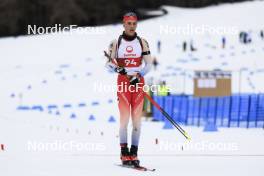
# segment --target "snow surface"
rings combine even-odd
[[[11,37],[0,39],[1,58],[0,71],[0,144],[4,144],[5,150],[0,152],[0,167],[1,175],[48,175],[79,175],[190,175],[199,175],[203,176],[219,175],[262,176],[264,159],[264,137],[262,129],[220,128],[218,132],[207,133],[203,132],[203,128],[191,127],[184,127],[193,139],[188,143],[177,130],[162,130],[164,123],[143,120],[141,141],[139,153],[142,165],[158,169],[153,173],[149,172],[145,173],[118,167],[119,160],[118,131],[118,112],[115,92],[96,92],[94,83],[109,85],[115,85],[116,76],[107,72],[103,66],[105,62],[102,51],[106,49],[112,39],[117,38],[122,30],[122,25],[103,26],[103,34],[82,35],[75,33],[71,35],[59,34],[51,35]],[[212,69],[218,68],[234,71],[233,92],[238,92],[238,71],[243,68],[242,85],[242,93],[254,93],[263,92],[264,43],[257,35],[258,31],[264,27],[260,17],[264,15],[264,2],[256,1],[209,7],[195,10],[171,7],[165,7],[169,13],[165,16],[140,22],[138,28],[138,34],[148,40],[153,54],[158,57],[160,64],[158,71],[150,73],[148,77],[155,77],[156,81],[164,79],[174,88],[175,93],[183,93],[183,71],[186,70],[188,75],[186,82],[185,93],[192,93],[192,79],[193,70]],[[166,35],[160,33],[160,25],[179,26],[187,25],[234,26],[241,30],[252,32],[253,43],[245,46],[238,42],[238,35],[227,35],[227,49],[220,49],[222,35]],[[64,150],[48,147],[46,151],[41,150],[42,144],[46,145],[50,143],[54,145],[67,144],[71,143],[89,146],[79,150],[76,146],[69,150]],[[192,40],[199,51],[183,53],[180,48],[183,40]],[[20,105],[29,106],[42,106],[45,111],[19,111],[15,109]],[[157,39],[162,41],[162,51],[159,55],[156,50]],[[47,105],[58,105],[57,109],[49,111]],[[38,144],[40,150],[34,151],[33,144]],[[116,122],[108,123],[110,116],[114,117]],[[92,114],[96,120],[89,120]],[[70,103],[70,108],[63,107]],[[82,108],[81,103],[87,105]],[[76,118],[70,118],[74,114]],[[216,150],[215,146],[221,147]],[[158,144],[155,143],[158,138]]]

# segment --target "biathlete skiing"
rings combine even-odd
[[[119,130],[120,144],[121,153],[120,158],[123,165],[136,167],[140,167],[140,162],[138,158],[138,152],[140,135],[141,127],[141,118],[143,109],[144,95],[143,89],[144,83],[144,77],[151,69],[152,62],[152,58],[150,52],[149,46],[146,40],[138,36],[136,32],[137,24],[138,19],[136,14],[132,12],[128,12],[123,17],[123,25],[124,29],[123,33],[119,37],[119,38],[112,41],[109,47],[108,53],[105,53],[109,60],[106,64],[107,68],[117,73],[118,74],[117,81],[117,87],[122,89],[118,89],[117,93],[118,101],[118,106],[120,114],[120,126]],[[128,132],[127,134],[129,119],[131,118],[132,122],[132,127],[131,146],[129,149],[128,140]]]

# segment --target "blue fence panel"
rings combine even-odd
[[[223,112],[224,108],[224,102],[225,98],[224,100],[225,97],[219,97],[217,98],[216,111],[216,125],[219,126],[223,126],[223,120],[224,112],[223,114],[224,110]]]
[[[264,128],[264,94],[245,94],[241,95],[236,95],[224,97],[197,97],[182,95],[176,95],[164,97],[165,96],[153,96],[154,100],[176,121],[187,125],[193,125],[202,126],[209,122],[218,126],[228,127],[232,126],[241,127],[260,127]],[[164,121],[165,119],[161,112],[153,106],[153,119],[160,121]]]
[[[257,105],[258,101],[257,103],[258,99],[258,96],[253,94],[254,95],[251,95],[250,105],[249,114],[249,121],[255,121],[256,119],[257,112],[257,108],[258,104]]]
[[[257,119],[263,121],[264,121],[264,94],[260,94],[259,97],[258,105],[257,112]]]
[[[231,112],[230,113],[231,109],[231,99],[232,101],[231,97],[224,97],[224,105],[222,110],[223,110],[222,126],[227,127],[229,126],[229,120]]]
[[[264,94],[259,94],[258,104],[257,109],[257,127],[261,127],[264,128]]]
[[[179,122],[186,124],[187,124],[188,108],[188,96],[181,96],[180,111]]]
[[[161,112],[154,106],[152,106],[153,118],[154,120],[161,121],[163,120],[163,116]],[[162,108],[163,106],[163,98],[165,97],[159,96],[153,96],[154,101],[156,101]]]
[[[258,96],[256,94],[252,94],[251,96],[250,94],[250,104],[249,108],[248,121],[247,127],[255,127],[256,125],[256,123],[255,123],[257,119],[257,112],[258,100]]]
[[[208,107],[207,122],[209,122],[215,124],[216,124],[216,110],[217,102],[217,98],[213,97],[209,97],[211,98],[208,98]]]
[[[242,121],[246,121],[248,116],[248,112],[249,100],[249,95],[241,95],[240,100],[240,116],[239,118],[240,122]]]
[[[193,111],[193,124],[198,126],[199,125],[200,111],[200,98],[195,97],[193,100],[194,104]]]
[[[173,99],[173,118],[175,121],[179,121],[180,119],[180,109],[181,111],[180,107],[181,101],[181,96],[174,96]]]
[[[238,126],[239,113],[240,107],[240,96],[238,95],[234,95],[230,98],[232,99],[231,102],[232,102],[231,105],[231,111],[230,115],[229,126]]]
[[[188,111],[187,120],[187,125],[198,125],[199,108],[199,98],[191,96],[189,96],[188,99],[188,108],[187,113]]]
[[[206,124],[207,119],[208,115],[208,108],[209,98],[205,97],[203,98],[201,98],[200,101],[201,105],[200,103],[200,114],[199,125],[203,125]]]
[[[164,109],[172,118],[173,112],[173,97],[171,96],[167,96],[165,97],[164,98]],[[164,117],[163,118],[164,120]]]
[[[188,110],[187,121],[187,125],[193,125],[194,111],[194,97],[190,96],[188,98]]]
[[[249,105],[249,95],[244,94],[246,95],[241,95],[240,98],[240,110],[238,122],[239,127],[247,127],[247,123],[249,108],[248,109]]]

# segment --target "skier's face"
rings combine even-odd
[[[135,34],[137,26],[137,21],[135,20],[127,20],[123,22],[124,30],[125,28],[125,33],[130,36],[136,35]]]

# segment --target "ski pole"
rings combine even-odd
[[[170,116],[164,109],[160,107],[160,105],[151,98],[152,97],[147,94],[147,93],[143,91],[145,97],[160,111],[161,111],[161,113],[165,116],[167,120],[169,120],[174,127],[188,140],[192,139],[190,137],[185,130],[183,130],[179,124],[172,119],[174,118],[170,117]],[[106,51],[104,51],[105,56],[117,66],[118,66],[117,61],[112,58],[108,55]]]
[[[170,121],[173,126],[179,131],[180,131],[183,136],[188,140],[191,140],[190,136],[188,135],[186,131],[182,129],[182,128],[178,123],[174,121],[172,117],[162,108],[161,107],[158,103],[153,100],[148,94],[144,92],[145,97],[161,112],[166,118],[166,119]]]

